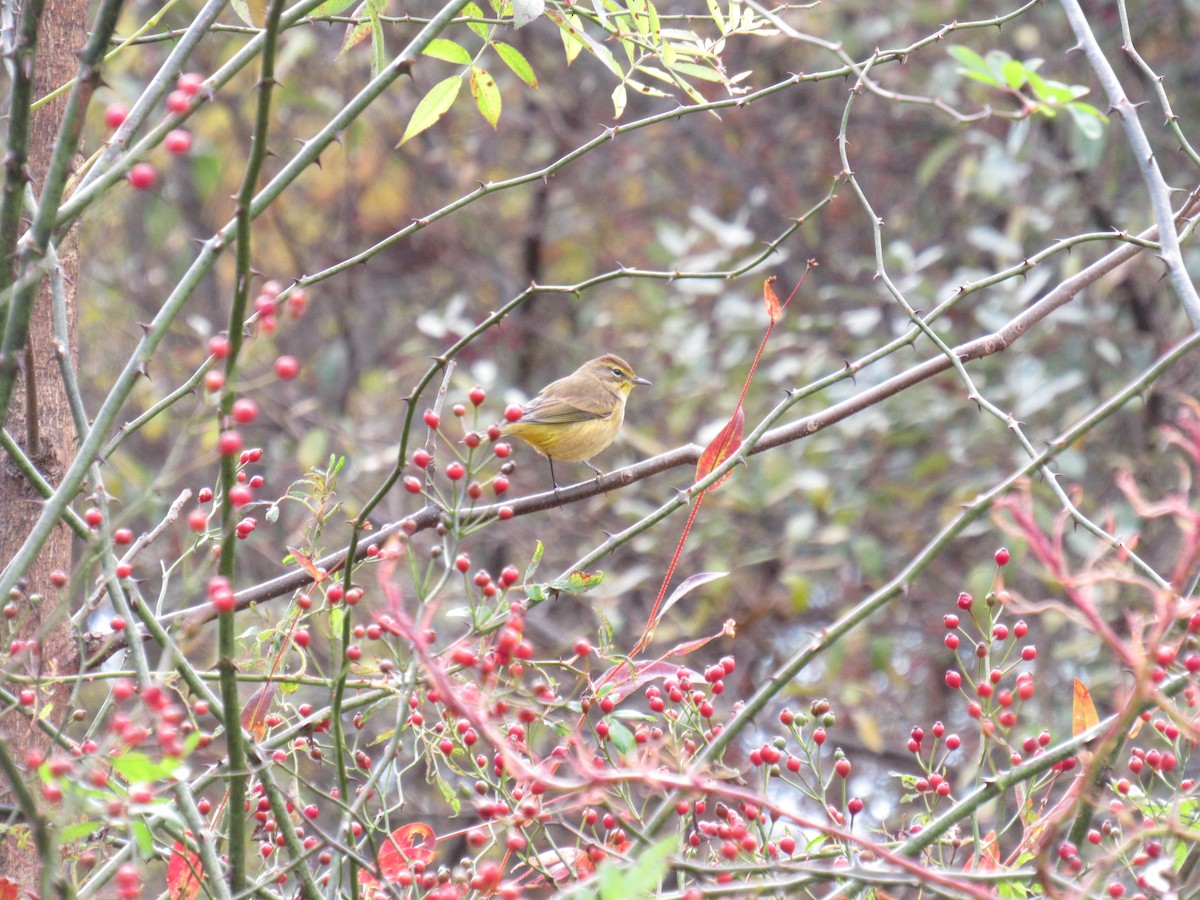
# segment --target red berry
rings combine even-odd
[[[132,542],[133,538],[132,530],[125,528],[119,528],[113,534],[113,539],[115,544],[120,545],[127,545]]]
[[[294,379],[299,374],[300,366],[298,360],[291,356],[280,356],[275,360],[274,369],[277,377],[285,381]]]
[[[431,410],[427,410],[424,414],[423,418],[426,426],[432,429],[438,429],[440,422],[440,418],[436,413]]]
[[[508,478],[503,475],[498,475],[493,478],[492,485],[493,492],[497,495],[500,495],[504,493],[508,490],[510,483]]]
[[[133,570],[131,565],[127,563],[119,563],[115,568],[115,574],[118,579],[125,579],[129,578]]]
[[[957,604],[960,608],[965,610],[970,609],[973,603],[973,599],[969,593],[963,592],[958,595]]]
[[[189,108],[191,98],[189,94],[181,90],[177,90],[170,93],[166,100],[166,105],[169,111],[176,113],[180,113],[184,112]]]
[[[185,154],[191,149],[192,141],[191,133],[183,129],[175,129],[168,133],[164,141],[165,148],[169,153],[176,154]]]
[[[452,411],[455,416],[460,417],[464,416],[466,413],[466,406],[460,403],[458,404],[453,404]]]
[[[105,112],[105,121],[108,128],[112,129],[116,129],[126,120],[129,110],[125,105],[119,102],[114,102],[107,106]]]
[[[961,686],[962,678],[960,674],[956,671],[951,670],[946,672],[945,678],[945,682],[947,686],[953,689],[957,689]]]
[[[229,354],[230,349],[228,337],[224,335],[217,335],[210,338],[208,345],[209,352],[217,359],[225,359]]]
[[[240,453],[243,445],[241,435],[235,430],[228,430],[221,433],[219,436],[217,445],[219,454],[226,457],[235,455]]]
[[[177,90],[189,96],[194,96],[200,91],[203,84],[203,76],[197,73],[183,73],[178,76],[176,87]]]
[[[1007,548],[999,548],[996,552],[994,556],[995,563],[999,566],[1004,566],[1010,561],[1010,554]]]
[[[515,422],[522,418],[524,411],[522,406],[516,404],[512,404],[505,408],[504,418],[509,422]]]
[[[486,393],[481,387],[475,386],[469,392],[468,397],[473,405],[478,406],[484,402],[486,398]]]
[[[84,518],[87,525],[92,528],[98,527],[103,522],[103,515],[99,509],[94,507],[86,510],[84,514]]]
[[[305,288],[296,286],[288,296],[286,300],[288,312],[295,318],[300,318],[305,314],[308,304],[308,296]]]
[[[416,494],[420,492],[422,488],[421,480],[414,476],[406,476],[403,480],[404,488],[410,493]]]
[[[253,494],[249,487],[242,485],[237,485],[230,490],[230,502],[235,508],[243,506],[250,502],[253,498]]]
[[[430,453],[423,449],[419,449],[412,454],[412,463],[422,469],[426,468],[430,463],[432,458]]]
[[[152,188],[155,184],[157,180],[157,172],[152,164],[144,163],[138,163],[131,167],[127,174],[127,179],[132,187],[139,190],[146,190]]]
[[[303,814],[310,819],[316,819],[319,814],[319,807],[315,804],[309,804],[303,808]]]
[[[501,520],[507,520],[512,518],[515,513],[512,507],[507,506],[499,508],[498,517]]]
[[[849,775],[852,769],[850,761],[848,759],[842,758],[835,763],[835,771],[840,777],[845,778]]]
[[[452,480],[460,480],[465,474],[465,467],[460,463],[456,461],[449,464],[446,468],[446,476]]]

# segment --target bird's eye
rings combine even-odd
[[[612,373],[621,378],[625,377],[623,372],[618,368],[615,367],[611,369]]]

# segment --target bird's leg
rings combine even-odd
[[[559,487],[557,484],[553,466],[553,461],[551,457],[546,456],[550,468],[553,488],[553,489],[557,499],[559,496]]]
[[[596,480],[599,481],[604,474],[601,469],[600,469],[589,461],[585,460],[584,462],[588,467],[592,469],[596,476]]]

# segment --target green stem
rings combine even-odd
[[[241,185],[237,196],[234,226],[236,253],[235,291],[229,317],[229,353],[225,364],[226,388],[221,405],[222,420],[228,421],[234,401],[236,379],[252,276],[252,205],[267,150],[277,45],[283,0],[273,0],[268,8],[264,31],[256,115],[251,144]],[[228,779],[229,798],[227,810],[229,874],[230,891],[239,897],[248,887],[246,817],[243,812],[248,791],[247,749],[240,723],[237,666],[236,610],[230,609],[220,614],[218,621],[218,663],[229,768]],[[238,537],[235,525],[236,510],[230,498],[231,488],[236,484],[237,454],[225,454],[221,460],[221,479],[223,486],[221,505],[222,537],[218,570],[221,575],[230,580],[235,576]]]

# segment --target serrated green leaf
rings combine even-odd
[[[465,48],[453,41],[441,38],[434,38],[422,53],[436,59],[463,65],[470,65],[473,56]]]
[[[431,88],[418,104],[408,123],[398,147],[410,139],[435,124],[452,106],[462,85],[462,77],[452,76],[439,82]]]
[[[502,105],[501,96],[493,78],[487,71],[477,66],[471,66],[469,79],[471,93],[481,114],[493,128],[497,127]]]
[[[480,19],[485,18],[481,9],[475,2],[468,2],[462,9],[461,14],[465,17],[475,19]],[[485,40],[487,40],[489,31],[488,26],[480,22],[471,22],[467,25],[472,31]]]
[[[512,45],[495,40],[492,45],[499,57],[517,77],[534,90],[538,90],[538,80],[532,67],[524,56]]]

